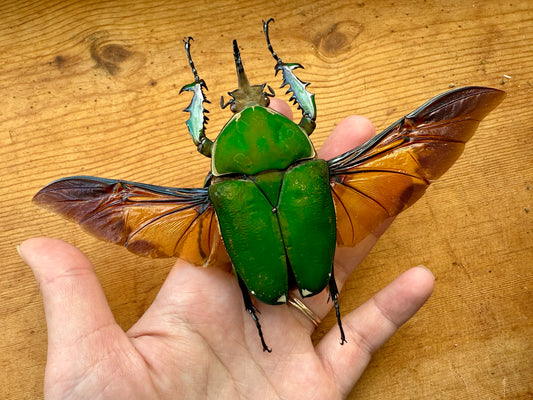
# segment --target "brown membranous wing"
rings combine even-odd
[[[34,202],[41,206],[77,223],[85,230],[101,240],[125,246],[129,250],[138,255],[154,257],[179,257],[198,265],[214,263],[218,257],[224,258],[225,252],[218,230],[217,218],[213,208],[208,199],[207,188],[187,189],[155,186],[140,183],[83,176],[76,176],[58,180],[46,186],[35,195]]]
[[[337,244],[341,246],[353,246],[370,234],[385,220],[398,214],[418,200],[432,181],[438,178],[451,167],[463,151],[465,144],[475,132],[481,120],[503,100],[505,93],[499,90],[485,87],[465,87],[444,93],[430,100],[371,139],[366,143],[328,161],[337,218]]]

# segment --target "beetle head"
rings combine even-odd
[[[242,64],[240,53],[236,40],[233,40],[233,50],[238,80],[238,88],[235,90],[227,93],[232,97],[224,107],[229,104],[232,112],[236,113],[242,111],[244,108],[255,105],[259,105],[265,107],[269,105],[269,97],[273,95],[264,91],[265,84],[259,85],[250,85]]]

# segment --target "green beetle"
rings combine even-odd
[[[268,36],[268,25],[272,19],[262,23],[268,46],[277,63],[275,71],[281,71],[303,113],[302,119],[298,125],[283,115],[269,108],[269,95],[273,95],[273,91],[265,92],[265,85],[250,85],[244,70],[237,42],[233,40],[233,49],[239,88],[229,93],[231,100],[225,104],[222,97],[221,108],[229,107],[235,115],[228,121],[214,142],[205,137],[205,122],[201,89],[206,86],[198,75],[190,54],[190,37],[185,42],[187,56],[196,80],[181,91],[194,91],[195,97],[187,109],[192,115],[187,123],[191,135],[200,152],[212,159],[209,189],[209,199],[215,208],[223,240],[243,292],[248,310],[256,321],[263,345],[263,350],[267,350],[252,302],[248,298],[248,292],[262,302],[273,305],[287,303],[290,289],[296,286],[303,297],[312,296],[320,292],[330,283],[330,294],[338,310],[337,291],[333,273],[333,262],[336,239],[335,211],[331,192],[328,162],[316,158],[316,152],[309,137],[315,127],[316,107],[313,94],[304,89],[307,85],[297,79],[292,71],[301,65],[283,63],[273,50]],[[346,342],[339,315],[338,322],[341,332],[341,343]]]
[[[207,176],[204,187],[193,189],[165,187],[85,176],[77,176],[60,179],[43,188],[33,197],[36,203],[80,224],[83,228],[100,239],[125,246],[129,250],[142,256],[165,257],[178,256],[199,265],[217,264],[228,254],[243,295],[245,307],[255,322],[264,350],[269,352],[251,295],[267,304],[287,304],[295,287],[302,297],[314,296],[327,287],[335,308],[342,344],[346,341],[341,322],[333,263],[336,246],[354,246],[371,233],[386,219],[396,215],[420,198],[431,181],[441,176],[457,159],[480,122],[504,98],[504,92],[486,87],[465,87],[441,94],[391,125],[366,143],[328,161],[318,159],[309,137],[315,128],[316,108],[314,96],[293,72],[302,65],[283,63],[272,48],[268,32],[269,20],[262,24],[269,50],[276,61],[276,73],[282,72],[284,85],[303,114],[298,124],[268,107],[273,90],[267,85],[250,85],[244,71],[237,42],[232,41],[239,88],[229,93],[231,98],[226,104],[221,98],[221,108],[230,107],[234,114],[213,142],[206,137],[205,82],[200,79],[190,55],[191,37],[184,41],[187,56],[195,80],[180,90],[193,92],[192,102],[186,110],[191,115],[186,124],[199,153],[211,158],[211,171]]]

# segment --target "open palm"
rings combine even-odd
[[[21,256],[33,270],[43,295],[48,327],[48,358],[45,376],[45,397],[51,399],[99,398],[104,399],[239,399],[334,399],[346,397],[370,360],[371,354],[420,308],[430,295],[433,287],[433,275],[422,267],[411,268],[361,306],[343,317],[347,343],[341,347],[338,328],[334,327],[315,347],[310,338],[314,324],[297,309],[288,305],[273,306],[257,303],[266,343],[273,349],[272,353],[263,352],[254,323],[244,308],[238,282],[232,274],[222,269],[200,269],[180,260],[175,264],[152,305],[132,328],[125,333],[116,323],[91,264],[81,252],[67,243],[55,239],[37,238],[25,241],[20,247]],[[339,124],[319,153],[322,158],[330,158],[366,141],[374,132],[370,123],[362,117],[350,117]],[[339,289],[358,263],[366,256],[378,237],[370,236],[354,248],[337,250],[335,274]],[[303,301],[322,319],[332,306],[325,291]],[[286,104],[274,101],[272,107],[289,114]],[[382,230],[391,222],[387,220]]]

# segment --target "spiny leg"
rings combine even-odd
[[[340,310],[338,300],[339,292],[336,283],[334,275],[334,268],[332,265],[332,272],[330,277],[329,286],[329,299],[333,300],[336,314],[337,322],[340,330],[341,338],[341,345],[347,342],[345,338],[345,334],[343,328],[341,320]]]
[[[186,122],[190,135],[199,152],[206,156],[211,157],[211,154],[213,142],[205,136],[205,126],[208,120],[206,115],[209,111],[204,108],[203,103],[211,103],[206,98],[203,89],[208,90],[204,80],[200,79],[191,57],[190,50],[190,43],[193,37],[188,37],[184,42],[187,58],[195,79],[195,81],[181,88],[180,93],[184,91],[193,91],[193,97],[190,104],[184,111],[190,113],[190,117]]]
[[[299,125],[309,136],[314,131],[316,124],[316,107],[314,95],[305,88],[310,84],[307,82],[303,82],[294,74],[293,70],[299,68],[303,68],[302,64],[294,63],[284,63],[274,51],[270,42],[268,30],[268,23],[275,21],[271,18],[263,22],[263,28],[268,48],[272,55],[276,61],[276,67],[275,65],[276,75],[281,69],[283,77],[282,87],[289,85],[289,88],[286,93],[293,93],[289,100],[293,100],[298,105],[298,109],[302,109],[302,118]]]
[[[258,317],[257,318],[256,312],[259,313],[259,312],[255,307],[252,300],[249,292],[244,282],[236,272],[235,274],[238,279],[239,284],[242,294],[245,306],[245,308],[251,316],[255,323],[262,345],[264,351],[270,352],[272,351],[266,344]]]

